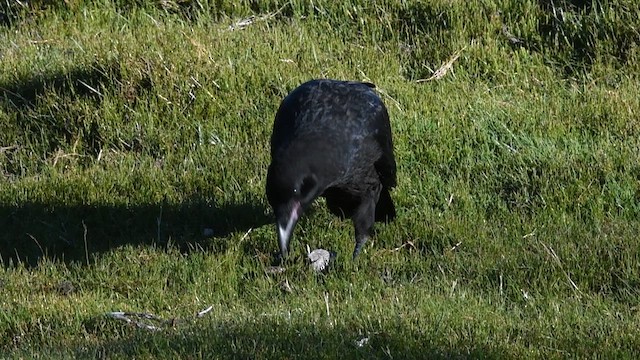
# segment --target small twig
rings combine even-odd
[[[160,331],[164,330],[164,326],[174,327],[181,320],[177,318],[173,318],[168,320],[163,319],[153,314],[147,313],[136,313],[116,311],[117,312],[109,312],[105,314],[106,316],[132,324],[140,328],[152,331]],[[195,320],[201,318],[213,309],[213,304],[207,308],[197,313],[194,317]],[[143,322],[136,319],[143,319],[153,321],[159,323],[159,325],[155,325]]]
[[[136,320],[131,319],[130,317],[139,317],[152,320],[163,320],[158,318],[152,314],[142,313],[137,313],[115,312],[111,312],[106,314],[106,315],[115,319],[124,321],[128,323],[133,324],[140,328],[152,331],[159,331],[163,329],[157,326],[146,324]]]
[[[20,146],[18,145],[9,145],[11,146],[0,147],[0,153],[3,153],[7,151],[16,150],[14,149],[19,149]]]

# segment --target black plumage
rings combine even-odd
[[[328,80],[311,80],[293,90],[282,102],[276,115],[271,140],[271,163],[268,170],[266,186],[267,198],[274,211],[281,255],[286,256],[294,226],[306,208],[319,196],[325,197],[328,208],[335,215],[352,219],[355,230],[355,246],[353,257],[358,255],[363,245],[372,233],[374,222],[392,220],[395,216],[395,208],[389,192],[396,184],[396,168],[389,117],[385,105],[373,89],[374,85],[369,83]]]

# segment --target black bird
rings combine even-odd
[[[268,169],[266,188],[267,198],[274,211],[281,257],[286,257],[294,226],[306,208],[319,196],[325,197],[328,208],[335,215],[352,219],[355,230],[355,246],[353,257],[358,255],[363,245],[372,234],[374,221],[391,221],[395,216],[395,208],[389,192],[396,184],[396,168],[389,117],[385,105],[373,89],[375,85],[369,83],[332,80],[311,80],[296,88],[284,98],[276,115],[271,140],[271,163]]]

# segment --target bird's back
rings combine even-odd
[[[334,172],[333,176],[347,175],[369,161],[378,161],[376,167],[383,185],[392,188],[395,184],[395,164],[388,115],[383,103],[373,89],[374,84],[331,80],[313,80],[299,86],[284,99],[277,113],[271,140],[271,151],[272,159],[302,162],[311,166],[315,165]]]

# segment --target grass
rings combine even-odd
[[[640,294],[640,134],[638,84],[640,9],[635,1],[369,1],[331,2],[85,1],[5,1],[0,12],[0,224],[0,358],[553,358],[576,357],[636,358],[640,352],[638,298]],[[394,197],[399,214],[395,222],[380,226],[358,261],[349,260],[353,235],[351,224],[332,217],[320,202],[298,225],[292,244],[293,255],[282,274],[268,273],[277,244],[264,189],[271,126],[279,101],[299,83],[320,77],[374,81],[390,111],[399,171]],[[303,261],[306,244],[338,252],[336,263],[326,275],[314,274]],[[112,311],[151,313],[169,321],[156,333],[105,316]],[[437,80],[425,81],[455,54],[460,54],[446,74]],[[193,315],[212,304],[212,310],[200,319]]]

